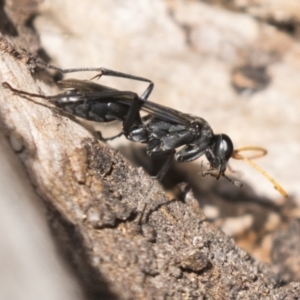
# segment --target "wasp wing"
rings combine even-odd
[[[67,102],[95,101],[123,102],[129,105],[137,95],[135,93],[128,91],[120,91],[116,89],[86,80],[66,79],[58,82],[58,85],[63,88],[68,90],[64,92],[51,96],[43,97],[49,100],[60,103]]]
[[[72,102],[73,101],[85,101],[90,100],[101,101],[115,101],[123,104],[132,105],[134,100],[138,98],[139,103],[141,107],[140,109],[152,115],[164,120],[180,124],[185,124],[193,119],[190,115],[182,113],[174,109],[169,108],[160,104],[142,99],[136,93],[128,91],[122,91],[87,80],[67,79],[58,82],[59,86],[63,88],[74,90],[74,95],[70,94],[69,99],[73,98]],[[54,96],[46,97],[49,99],[55,101],[59,100],[67,95],[64,93]]]
[[[190,115],[182,113],[176,110],[162,105],[154,102],[148,101],[141,99],[142,103],[143,103],[141,109],[146,112],[150,113],[150,114],[159,118],[163,120],[165,120],[173,122],[180,124],[185,124],[188,122],[192,121],[192,117]]]

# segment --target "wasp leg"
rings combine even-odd
[[[129,111],[123,123],[123,132],[126,137],[129,135],[131,130],[134,125],[140,126],[142,123],[140,115],[140,111],[142,104],[138,95],[135,95],[133,99],[132,103],[129,109]]]
[[[97,137],[98,135],[99,140],[106,142],[107,141],[113,140],[117,138],[122,136],[123,134],[123,132],[121,132],[118,134],[108,138],[105,138],[103,137],[101,132],[100,131],[96,131]]]
[[[97,68],[79,68],[63,69],[50,64],[46,63],[39,59],[34,59],[35,64],[44,66],[45,67],[49,69],[52,69],[64,74],[69,73],[79,72],[90,71],[94,71],[99,73],[91,79],[98,78],[102,76],[109,76],[123,78],[128,79],[145,82],[149,83],[148,87],[146,89],[140,97],[144,100],[147,100],[150,95],[151,94],[154,87],[154,83],[150,80],[146,78],[133,75],[130,74],[112,70],[101,67]]]
[[[102,76],[109,76],[122,78],[134,80],[138,81],[147,82],[149,83],[148,87],[146,89],[140,97],[142,99],[146,101],[152,92],[154,87],[154,83],[150,80],[149,79],[133,75],[112,70],[104,68],[102,68],[102,67],[98,69],[99,73],[93,78],[99,78]]]
[[[145,82],[149,83],[149,86],[147,88],[140,97],[141,98],[144,100],[148,99],[148,98],[152,91],[154,87],[154,83],[150,80],[146,78],[133,75],[126,73],[124,73],[117,71],[100,67],[99,69],[98,67],[99,74],[98,74],[93,78],[99,78],[102,76],[109,76],[122,78],[134,80],[138,81]]]
[[[168,155],[163,165],[157,174],[154,178],[160,181],[163,179],[171,165],[172,161],[173,158],[176,151],[174,150],[172,150]]]

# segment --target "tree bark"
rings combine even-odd
[[[48,222],[58,249],[64,262],[68,263],[71,273],[75,275],[86,299],[280,299],[300,296],[300,283],[293,283],[281,288],[278,275],[272,272],[266,265],[260,264],[236,246],[233,240],[217,229],[208,222],[192,194],[188,193],[184,202],[168,198],[155,180],[151,179],[144,172],[129,165],[120,154],[99,141],[73,118],[62,113],[45,100],[21,97],[2,87],[0,91],[1,132],[10,143],[11,148],[6,147],[2,153],[12,156],[13,151],[20,160],[28,178],[20,178],[21,184],[27,186],[29,180],[38,198],[42,201],[46,214],[40,213]],[[22,51],[20,45],[35,54],[39,48],[34,30],[22,31],[33,12],[27,12],[27,18],[17,25],[13,20],[18,19],[9,6],[2,6],[1,13],[10,17],[0,19],[2,32],[0,39],[1,60],[0,75],[1,82],[7,82],[16,88],[39,94],[41,89],[48,94],[54,94],[58,91],[45,70],[34,73],[30,69],[28,53]],[[10,184],[15,188],[19,183],[11,175]],[[32,192],[20,192],[29,199],[33,198]],[[27,262],[29,270],[35,263],[34,258]],[[22,172],[12,167],[9,172],[17,173]],[[1,167],[2,177],[6,175],[7,170]],[[0,228],[6,226],[1,217]],[[50,263],[45,256],[41,263]],[[71,291],[67,290],[70,299],[74,296]],[[14,27],[18,31],[21,35],[14,35]],[[28,201],[27,206],[39,206]],[[14,289],[19,289],[16,277]],[[39,286],[40,280],[36,277],[35,285]],[[8,233],[13,232],[11,227],[6,229]],[[24,248],[20,247],[17,252],[22,253]],[[29,41],[37,42],[29,47]],[[1,197],[6,195],[3,188]],[[10,19],[9,31],[6,27]],[[72,276],[65,272],[64,277]],[[14,259],[8,255],[7,260]]]

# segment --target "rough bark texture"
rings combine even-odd
[[[1,131],[10,142],[12,149],[20,159],[34,189],[46,208],[46,216],[60,253],[78,279],[78,284],[84,293],[84,299],[298,299],[300,294],[300,283],[290,283],[282,286],[281,277],[267,266],[256,261],[235,245],[234,241],[208,222],[193,195],[188,192],[184,202],[167,197],[157,182],[151,179],[142,170],[130,166],[119,153],[100,142],[88,131],[72,118],[65,115],[45,101],[25,98],[12,94],[9,90],[0,88],[0,105]],[[0,82],[7,81],[16,88],[38,93],[37,82],[43,88],[43,92],[52,94],[57,91],[45,69],[33,73],[29,71],[28,54],[21,51],[21,47],[35,53],[39,50],[38,40],[29,22],[33,12],[26,10],[22,11],[23,20],[16,14],[17,10],[8,2],[0,7],[5,18],[0,19],[1,34],[0,39]],[[65,299],[74,299],[71,291],[67,290]],[[23,1],[26,8],[33,6],[34,2]],[[17,280],[14,289],[18,288]],[[40,285],[37,278],[36,285]]]

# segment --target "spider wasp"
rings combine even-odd
[[[177,162],[189,162],[195,160],[201,156],[205,155],[211,168],[202,172],[203,176],[210,175],[218,179],[222,176],[235,185],[242,187],[241,183],[226,176],[225,172],[230,158],[239,159],[245,161],[265,176],[284,197],[288,196],[284,189],[267,173],[250,159],[265,155],[267,151],[260,147],[246,147],[234,150],[233,144],[229,136],[225,134],[215,134],[207,121],[202,118],[181,112],[148,100],[155,84],[149,79],[103,68],[93,68],[61,69],[36,59],[35,63],[62,73],[68,73],[86,71],[94,71],[98,73],[93,79],[108,76],[125,78],[138,81],[147,82],[148,86],[141,96],[131,91],[121,91],[89,80],[67,79],[58,81],[57,85],[66,90],[56,95],[48,96],[31,93],[13,88],[8,82],[3,83],[4,87],[19,95],[42,98],[48,100],[58,107],[78,117],[95,122],[109,122],[117,120],[123,122],[123,129],[121,133],[107,140],[123,135],[129,140],[146,144],[146,153],[152,158],[165,158],[165,162],[156,177],[159,180],[163,179],[174,157]],[[259,151],[257,155],[247,158],[241,155],[242,151]],[[147,112],[146,116],[141,116],[141,111]]]

